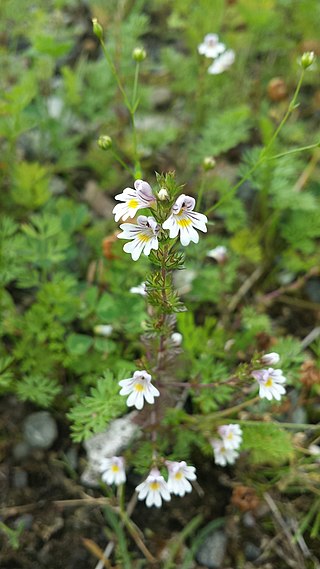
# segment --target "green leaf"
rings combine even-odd
[[[33,42],[33,46],[35,50],[42,54],[57,58],[66,55],[71,49],[73,45],[73,41],[57,41],[55,37],[51,37],[46,34],[40,35],[40,34],[34,38]]]
[[[251,125],[250,116],[250,111],[249,107],[243,105],[218,114],[207,121],[206,125],[203,131],[201,140],[191,147],[191,154],[199,163],[206,156],[216,156],[233,148],[241,142],[245,142],[249,137],[249,133]]]
[[[50,196],[48,188],[48,170],[36,162],[27,162],[23,161],[15,165],[13,181],[12,197],[15,202],[32,210],[42,205],[47,202]]]
[[[243,425],[243,440],[242,449],[250,450],[250,459],[253,464],[270,464],[275,466],[283,464],[292,458],[294,453],[293,445],[289,433],[277,425],[270,423],[257,423],[254,425]]]
[[[254,233],[252,229],[244,228],[235,234],[230,241],[230,244],[232,248],[236,253],[240,254],[248,259],[253,263],[259,263],[262,259],[262,252],[261,247],[259,242],[260,236],[258,230]]]
[[[19,382],[15,385],[15,390],[19,398],[23,401],[30,401],[42,407],[49,407],[62,388],[58,385],[56,380],[46,377],[35,375],[30,376],[26,376]]]
[[[90,395],[81,399],[71,410],[68,415],[71,422],[72,438],[77,442],[84,440],[96,433],[104,430],[109,422],[120,415],[125,411],[126,407],[125,399],[119,395],[119,389],[118,380],[114,378],[111,372],[107,371],[97,382],[96,387],[92,387],[90,391]],[[121,378],[125,377],[125,372],[122,370],[119,374]]]
[[[84,354],[88,352],[93,343],[93,338],[89,336],[83,334],[71,333],[67,338],[66,343],[67,349],[71,355],[79,356]]]

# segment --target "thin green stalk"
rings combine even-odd
[[[198,192],[198,196],[196,205],[196,209],[199,210],[200,210],[201,203],[204,191],[204,174],[205,176],[204,172],[201,179],[200,187]]]
[[[134,113],[136,109],[137,99],[137,94],[139,75],[140,66],[139,62],[136,62],[135,74],[134,79],[133,91],[132,95],[132,99],[131,108]]]
[[[110,56],[103,40],[104,39],[100,39],[100,43],[105,57],[107,62],[120,90],[122,95],[124,99],[124,101],[129,111],[131,112],[131,105],[123,86],[115,66]]]
[[[320,147],[320,142],[317,142],[317,143],[310,145],[302,147],[300,147],[275,155],[271,156],[266,159],[271,160],[272,160],[284,157],[293,154],[318,148]]]
[[[244,176],[231,188],[230,188],[220,200],[206,211],[206,215],[207,215],[219,207],[223,203],[231,197],[236,191],[256,170],[264,161],[269,151],[280,132],[287,121],[290,115],[296,107],[296,101],[301,88],[302,83],[304,75],[304,70],[302,70],[295,92],[286,112],[282,120],[275,131],[266,147],[262,149],[258,158],[256,162]]]
[[[134,176],[134,171],[127,165],[125,163],[115,150],[112,148],[110,149],[111,153],[117,162],[128,172],[132,175]]]
[[[134,178],[141,178],[141,167],[138,155],[137,135],[135,123],[135,112],[137,108],[137,93],[139,73],[139,63],[137,63],[135,73],[133,91],[132,104],[129,100],[122,83],[116,68],[109,54],[104,42],[101,37],[100,42],[105,58],[114,77],[117,83],[119,89],[123,97],[124,102],[129,111],[131,119],[133,135],[134,168]],[[128,167],[121,161],[118,156],[115,156],[119,163],[128,171]]]

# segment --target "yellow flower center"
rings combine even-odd
[[[192,223],[190,219],[188,218],[177,219],[177,223],[180,227],[185,228],[189,227]]]
[[[228,441],[229,440],[232,440],[233,438],[233,434],[231,431],[227,436]]]
[[[128,207],[134,209],[138,207],[139,206],[139,202],[135,199],[130,199],[128,202]]]
[[[120,469],[118,465],[117,464],[113,464],[111,468],[112,472],[116,473],[120,471]]]
[[[145,243],[149,241],[151,239],[148,236],[142,233],[139,233],[138,236],[137,235],[139,241]]]
[[[145,390],[145,386],[141,383],[137,383],[134,385],[134,389],[138,392],[143,392]]]
[[[153,481],[155,482],[151,482],[150,485],[150,489],[154,491],[159,490],[160,486],[159,482]]]
[[[183,477],[183,475],[181,471],[178,471],[175,475],[175,479],[177,480],[181,480]]]
[[[267,382],[266,380],[265,386],[269,388],[270,387],[273,385],[273,381],[271,377],[268,377]]]

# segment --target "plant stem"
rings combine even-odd
[[[206,215],[207,215],[219,207],[223,203],[231,197],[237,190],[256,170],[267,158],[268,153],[283,127],[287,121],[290,115],[296,107],[296,101],[301,88],[302,83],[304,75],[304,70],[302,70],[294,95],[288,106],[288,108],[282,120],[275,131],[267,145],[262,150],[256,162],[249,170],[234,186],[230,188],[220,200],[206,211]]]

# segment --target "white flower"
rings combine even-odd
[[[216,58],[217,56],[225,51],[226,47],[223,43],[220,43],[218,35],[213,33],[208,33],[204,38],[203,42],[198,45],[198,50],[199,54],[204,55],[209,58]]]
[[[138,294],[142,296],[146,296],[147,294],[145,282],[144,282],[139,285],[135,287],[131,287],[130,290],[130,292],[134,294]]]
[[[261,362],[266,365],[270,366],[274,365],[278,363],[280,359],[280,357],[278,353],[272,352],[273,353],[268,353],[262,356],[261,358]]]
[[[194,212],[193,210],[195,206],[195,199],[184,194],[182,194],[177,199],[172,208],[172,212],[168,219],[162,224],[162,227],[169,230],[170,238],[176,238],[180,230],[180,240],[182,245],[187,246],[192,241],[197,244],[199,240],[199,236],[196,229],[207,232],[206,224],[208,220],[204,214]]]
[[[187,466],[186,461],[177,462],[165,461],[168,468],[168,488],[170,492],[176,495],[183,496],[187,493],[192,492],[192,487],[189,480],[196,480],[195,467],[191,466]]]
[[[102,475],[102,479],[106,484],[110,485],[114,484],[118,486],[122,484],[126,481],[126,477],[124,464],[124,458],[115,456],[110,458],[106,458],[101,461],[100,469],[103,473]]]
[[[235,59],[235,54],[233,50],[230,49],[222,53],[217,59],[216,58],[208,69],[208,73],[210,74],[214,74],[214,75],[223,73],[226,70],[232,65]]]
[[[103,336],[108,337],[112,334],[113,330],[113,329],[112,325],[96,325],[94,328],[94,332],[95,334]]]
[[[124,221],[130,217],[133,218],[138,210],[144,208],[148,208],[155,202],[155,198],[152,192],[151,186],[146,182],[142,180],[136,180],[134,183],[134,189],[130,188],[125,188],[122,193],[115,196],[115,199],[125,203],[116,204],[113,210],[116,222],[123,218]]]
[[[148,256],[152,249],[157,250],[159,245],[157,235],[160,229],[160,227],[154,218],[140,215],[137,219],[137,224],[127,223],[121,224],[120,228],[124,231],[116,236],[121,239],[128,239],[132,241],[124,245],[123,250],[128,253],[130,253],[134,261],[138,260],[142,252]]]
[[[225,449],[232,449],[236,450],[240,447],[242,440],[242,432],[241,427],[237,424],[231,424],[227,425],[223,425],[218,427],[218,432],[222,439],[223,445]]]
[[[171,334],[171,340],[174,345],[178,347],[179,346],[182,344],[183,336],[181,333],[176,332]]]
[[[219,439],[213,439],[211,442],[212,447],[213,447],[215,463],[222,466],[226,466],[228,464],[234,464],[235,460],[240,456],[238,451],[234,449],[226,448],[223,441]]]
[[[218,263],[222,263],[226,260],[228,255],[227,248],[224,246],[217,246],[217,247],[209,251],[208,252],[206,256],[212,258],[218,262]]]
[[[152,377],[144,370],[134,372],[133,377],[119,381],[119,384],[122,388],[119,394],[124,396],[129,395],[127,402],[127,406],[130,407],[135,406],[139,411],[144,407],[144,398],[149,404],[154,404],[154,398],[159,396],[160,394],[159,390],[151,384]]]
[[[148,508],[154,505],[159,508],[162,504],[162,500],[170,501],[171,498],[167,483],[162,476],[157,468],[153,468],[150,473],[146,480],[136,487],[136,491],[138,494],[138,499],[143,501],[146,497],[146,504]]]
[[[257,370],[253,371],[251,375],[258,381],[260,387],[259,390],[259,396],[262,398],[266,398],[269,400],[275,399],[279,401],[281,397],[286,391],[282,384],[286,382],[286,379],[283,375],[282,370],[278,369],[269,368],[265,369]]]

